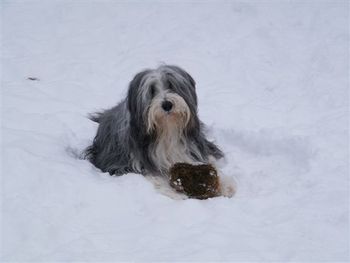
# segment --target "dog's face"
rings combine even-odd
[[[128,96],[128,107],[131,115],[131,119],[138,123],[142,123],[147,134],[155,133],[160,133],[172,131],[183,132],[185,128],[194,124],[197,111],[197,98],[195,90],[195,83],[192,77],[181,68],[174,66],[162,66],[155,70],[146,70],[136,75],[130,84]]]

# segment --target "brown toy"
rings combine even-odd
[[[170,185],[178,191],[184,193],[192,198],[203,199],[214,197],[219,195],[219,180],[216,169],[211,165],[207,164],[193,165],[186,163],[177,163],[170,168]]]

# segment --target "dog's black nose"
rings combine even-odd
[[[165,109],[163,110],[168,112],[172,109],[173,105],[172,102],[168,101],[164,101],[162,104],[162,108]]]

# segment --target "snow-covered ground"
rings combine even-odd
[[[349,197],[348,128],[349,10],[348,1],[169,1],[23,1],[1,1],[2,35],[2,147],[2,261],[273,261],[349,261]],[[142,175],[130,174],[120,177],[112,177],[102,173],[86,161],[77,159],[75,155],[91,142],[97,127],[85,117],[90,112],[115,105],[126,93],[128,83],[136,72],[148,67],[155,67],[163,62],[178,65],[189,71],[197,82],[200,118],[211,127],[213,136],[226,154],[225,173],[237,181],[237,193],[232,199],[222,197],[206,200],[173,200],[159,193]]]

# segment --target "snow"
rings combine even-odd
[[[227,261],[349,261],[349,137],[348,133],[349,41],[349,5],[347,1],[169,1],[24,1],[1,1],[2,33],[2,196],[2,261]],[[237,182],[237,194],[232,198],[219,197],[207,200],[174,200],[160,193],[150,182],[140,175],[130,174],[120,177],[112,177],[102,173],[86,161],[77,159],[76,155],[90,143],[96,131],[96,124],[85,118],[89,112],[113,106],[125,96],[128,83],[135,73],[144,68],[156,66],[163,62],[181,66],[192,74],[197,83],[200,117],[211,129],[212,136],[226,153],[224,172]]]

